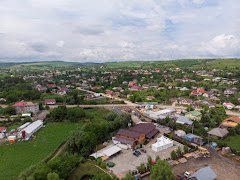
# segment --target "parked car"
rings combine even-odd
[[[138,154],[135,150],[133,153],[134,156],[138,157],[140,154]]]
[[[184,174],[184,176],[188,178],[191,174],[189,173],[191,172],[186,171]]]
[[[141,154],[141,152],[137,150],[135,152],[139,154],[140,156]]]

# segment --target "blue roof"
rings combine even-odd
[[[192,138],[202,138],[198,136],[191,133],[189,133],[185,135],[187,136],[185,137]]]
[[[202,168],[197,171],[190,176],[190,178],[195,177],[198,179],[196,180],[212,180],[216,179],[217,175],[216,174],[212,169],[210,166],[209,166]]]

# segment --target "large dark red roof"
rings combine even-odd
[[[129,128],[133,131],[145,134],[146,135],[150,133],[151,132],[156,129],[156,126],[154,124],[150,123],[141,123],[139,124],[138,124],[131,128]]]
[[[143,135],[147,136],[145,137],[150,139],[158,133],[158,130],[157,130],[155,125],[151,123],[140,123],[135,126],[128,129],[120,129],[117,134],[117,135],[122,136],[124,136],[132,138],[138,138],[140,135],[145,134]]]
[[[139,138],[140,137],[142,133],[136,132],[129,129],[120,129],[117,134],[119,136],[125,136],[131,138]]]
[[[116,137],[115,140],[121,142],[123,144],[129,144],[133,146],[136,141],[122,137]]]

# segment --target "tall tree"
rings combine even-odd
[[[152,167],[150,179],[153,180],[174,180],[175,178],[173,173],[172,172],[171,168],[167,162],[162,160],[158,160],[154,166]]]

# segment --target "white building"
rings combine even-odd
[[[27,122],[25,123],[16,129],[19,131],[23,130],[25,128],[32,123],[29,122]]]
[[[29,125],[23,129],[22,129],[18,135],[19,135],[19,137],[26,139],[24,140],[29,140],[29,138],[43,126],[43,122],[42,120],[38,120],[34,122]],[[24,135],[25,137],[25,138],[23,137]]]
[[[155,111],[149,110],[144,113],[145,115],[154,120],[164,119],[168,116],[170,116],[177,111],[173,108],[167,108],[169,109],[164,109],[159,111]]]
[[[152,150],[156,152],[158,152],[169,148],[173,146],[173,141],[170,139],[164,136],[160,136],[162,137],[158,138],[156,143],[152,144]]]

